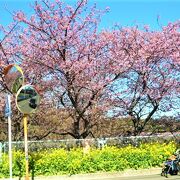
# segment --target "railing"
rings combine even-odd
[[[140,145],[142,143],[158,142],[161,143],[173,141],[180,142],[180,133],[178,133],[174,135],[165,135],[167,134],[162,135],[142,136],[119,137],[104,138],[90,139],[74,139],[58,140],[54,140],[34,141],[28,141],[28,145],[29,151],[38,151],[46,149],[55,148],[64,148],[68,150],[75,147],[83,147],[86,141],[92,147],[101,148],[105,146],[105,145],[109,146],[113,146],[122,147],[130,144],[136,146]],[[19,150],[23,150],[24,148],[24,141],[18,141],[16,142],[12,142],[12,149]],[[8,142],[2,142],[4,143],[0,143],[0,157],[2,152],[8,152]]]

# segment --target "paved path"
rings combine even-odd
[[[34,180],[180,180],[180,175],[172,176],[167,177],[169,178],[163,177],[158,174],[159,175],[147,175],[135,176],[119,177],[115,177],[117,176],[113,177],[112,176],[110,177],[96,177],[92,178],[87,176],[87,177],[80,178],[82,177],[79,176],[78,178],[77,176],[75,177],[71,176],[73,177],[67,177],[63,178],[62,176],[60,177],[56,176],[52,177],[38,177],[36,178],[35,176]],[[24,180],[24,178],[21,179]],[[29,179],[31,180],[31,178]]]
[[[127,170],[123,172],[111,173],[109,172],[89,174],[81,174],[69,176],[68,175],[58,176],[53,176],[45,177],[43,176],[35,177],[34,180],[180,180],[180,174],[175,176],[170,176],[169,174],[169,178],[162,177],[160,174],[161,172],[161,168],[153,168],[153,169],[135,170]],[[13,180],[19,180],[19,178],[13,178]],[[0,179],[1,180],[8,180],[10,179],[5,179]],[[24,176],[23,178],[20,180],[24,180]],[[31,178],[28,179],[31,180]]]
[[[103,179],[106,180],[180,180],[180,175],[174,176],[170,176],[167,178],[163,177],[159,175],[145,175],[143,176],[135,176],[123,177],[107,178]],[[91,180],[101,180],[99,179],[88,179]]]

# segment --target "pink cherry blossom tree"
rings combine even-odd
[[[13,59],[13,55],[14,53],[12,51],[12,47],[11,49],[9,45],[7,45],[11,42],[7,39],[11,36],[17,25],[17,23],[13,23],[8,27],[7,31],[3,26],[0,25],[0,33],[2,34],[2,38],[0,40],[0,91],[2,92],[6,90],[8,90],[4,81],[3,72],[4,72],[4,68],[8,66],[10,64],[14,62]]]
[[[160,31],[151,31],[147,29],[145,31],[141,30],[136,27],[130,28],[123,28],[116,32],[116,38],[119,44],[124,44],[120,48],[125,48],[127,53],[128,53],[132,63],[130,69],[114,82],[109,89],[109,94],[111,94],[111,103],[115,105],[110,111],[112,115],[129,117],[131,119],[134,129],[132,134],[139,135],[147,124],[153,118],[161,116],[169,112],[169,115],[177,115],[180,102],[179,96],[180,88],[180,73],[179,68],[180,56],[179,52],[180,52],[179,44],[180,40],[180,35],[179,31],[180,23],[171,23]],[[115,52],[119,52],[117,48]]]
[[[68,121],[68,128],[53,128],[52,126],[53,131],[48,133],[54,133],[62,135],[69,135],[77,139],[84,138],[92,134],[92,128],[99,123],[98,118],[103,115],[106,116],[115,116],[126,117],[131,120],[134,128],[133,134],[137,135],[141,133],[148,122],[160,112],[166,112],[176,108],[179,102],[178,96],[179,92],[179,46],[179,22],[175,23],[171,23],[160,31],[150,31],[146,26],[144,30],[137,27],[129,28],[123,28],[112,31],[105,31],[98,32],[98,25],[102,15],[106,11],[100,11],[94,6],[89,9],[86,0],[79,0],[74,6],[67,5],[58,0],[54,2],[46,0],[35,2],[34,9],[34,15],[28,17],[21,11],[15,14],[14,19],[18,24],[15,32],[6,39],[6,49],[8,53],[16,62],[20,63],[23,68],[27,81],[37,86],[44,98],[42,105],[45,111],[46,104],[53,104],[58,110]]]
[[[64,135],[70,135],[75,138],[85,138],[91,134],[93,136],[91,130],[98,122],[98,117],[102,115],[106,110],[106,105],[101,99],[104,89],[122,73],[121,69],[117,69],[108,68],[109,66],[114,67],[117,62],[112,63],[108,50],[113,40],[111,33],[98,33],[98,25],[101,16],[105,11],[97,10],[95,6],[88,10],[86,0],[79,0],[74,7],[66,5],[60,1],[50,2],[52,1],[42,0],[40,3],[36,2],[34,6],[34,14],[28,19],[23,12],[18,12],[14,17],[15,20],[24,25],[24,26],[19,27],[18,32],[11,37],[13,43],[14,53],[19,60],[27,76],[33,84],[40,84],[40,89],[44,91],[44,95],[45,101],[55,102],[57,108],[68,111],[68,119],[70,118],[71,124],[68,129],[57,132],[55,129],[53,133]],[[108,41],[108,38],[112,39]]]

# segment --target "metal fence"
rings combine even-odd
[[[79,147],[83,147],[87,141],[90,147],[98,148],[102,148],[105,146],[114,146],[121,147],[126,146],[130,144],[135,146],[139,146],[142,143],[147,143],[156,142],[163,143],[167,143],[171,141],[175,141],[180,144],[180,133],[177,134],[173,135],[160,135],[144,136],[140,136],[120,137],[105,138],[89,139],[74,139],[58,140],[54,140],[34,141],[28,141],[28,145],[29,151],[39,151],[52,148],[56,148],[56,149],[60,148],[64,148],[68,150],[72,148]],[[17,150],[23,150],[24,148],[24,141],[19,141],[17,142],[12,142],[12,149]],[[1,142],[0,145],[0,151],[3,152],[8,152],[8,142]]]

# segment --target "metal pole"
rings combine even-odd
[[[8,118],[8,134],[9,148],[9,168],[10,176],[10,180],[12,180],[12,141],[11,134],[12,136],[11,129],[11,114],[9,111]],[[9,94],[7,96],[7,101],[9,109],[11,109],[11,98]]]
[[[29,180],[29,174],[28,159],[28,148],[27,133],[27,115],[24,115],[23,119],[24,121],[24,137],[25,151],[25,163],[26,175],[25,180]]]

